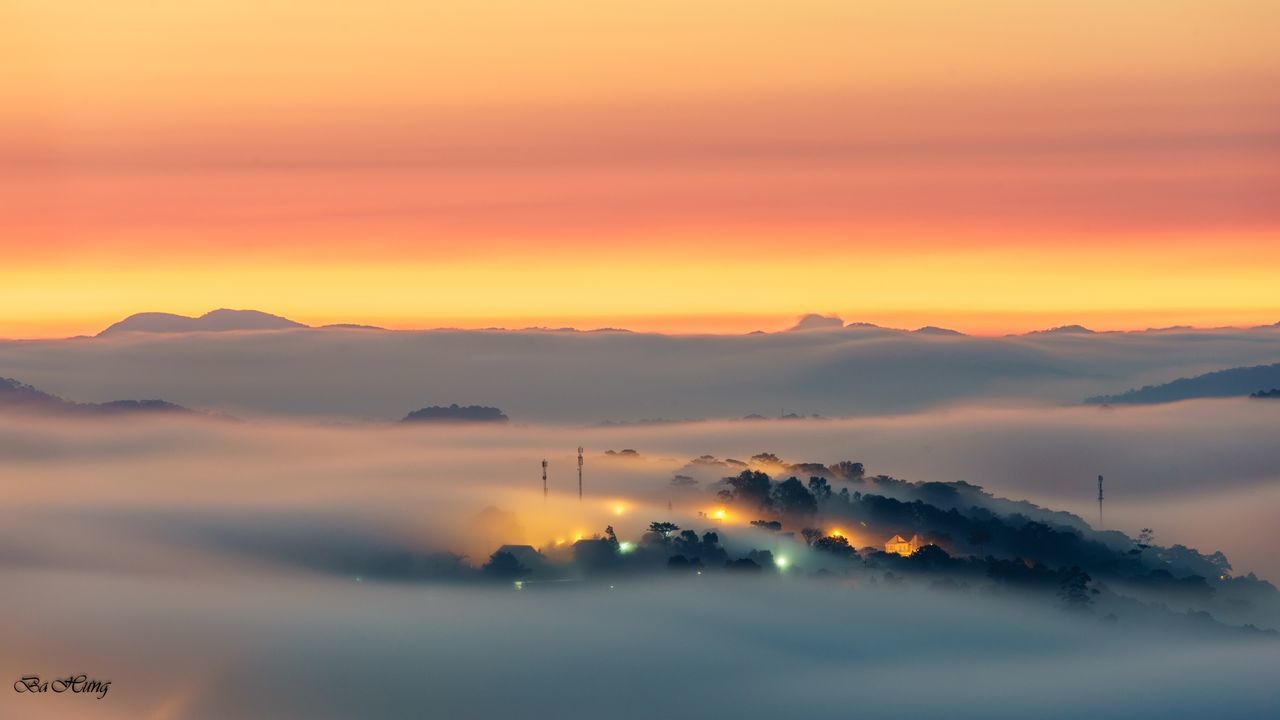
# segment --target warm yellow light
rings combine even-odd
[[[612,506],[612,510],[613,514],[620,516],[624,514],[628,510],[626,504],[619,502],[615,502]]]
[[[722,520],[726,519],[728,514],[726,510],[722,508],[717,508],[710,513],[711,518],[718,520]]]
[[[839,529],[833,529],[830,533],[831,536],[836,537],[846,537],[843,531]]]
[[[577,542],[583,539],[584,535],[585,534],[581,532],[577,532],[574,536],[574,542]]]

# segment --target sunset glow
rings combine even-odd
[[[0,40],[0,77],[8,100],[0,109],[0,305],[23,310],[0,319],[0,337],[44,337],[93,332],[129,313],[158,310],[196,315],[221,306],[255,307],[312,324],[355,322],[402,328],[568,325],[682,333],[778,330],[806,311],[908,328],[932,324],[988,335],[1077,322],[1104,329],[1273,323],[1280,317],[1272,269],[1280,258],[1280,146],[1276,142],[1280,54],[1267,31],[1280,23],[1280,8],[1251,2],[1025,4],[1018,2],[647,3],[642,10],[566,0],[462,6],[396,2],[372,8],[286,1],[155,4],[128,0],[99,6],[60,2],[10,2]]]
[[[9,618],[0,655],[0,718],[315,720],[357,718],[902,718],[1280,718],[1280,524],[1280,41],[1280,0],[538,0],[110,0],[7,0],[0,13],[0,616]]]

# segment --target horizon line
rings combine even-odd
[[[855,330],[860,327],[907,333],[934,330],[947,331],[974,338],[1012,337],[1059,332],[1083,334],[1137,333],[1176,330],[1206,331],[1223,330],[1248,330],[1280,326],[1279,322],[1258,319],[1197,324],[1193,322],[1100,324],[1086,319],[1074,321],[1060,319],[1038,324],[1030,321],[1008,324],[951,322],[946,319],[922,322],[925,313],[868,313],[869,320],[847,320],[839,313],[799,313],[791,315],[728,314],[648,315],[620,315],[614,320],[589,316],[564,317],[560,322],[553,318],[440,318],[437,325],[429,318],[374,318],[363,320],[346,317],[309,317],[307,313],[293,314],[224,306],[196,314],[152,310],[135,312],[114,321],[83,320],[66,324],[81,328],[93,323],[97,330],[48,329],[30,334],[1,334],[0,341],[75,339],[100,336],[121,322],[147,315],[167,316],[195,321],[213,312],[229,310],[270,316],[301,325],[292,329],[339,329],[345,326],[392,332],[530,332],[616,332],[676,336],[729,336]],[[1012,313],[957,313],[951,320],[999,315],[1007,317]],[[1101,321],[1100,315],[1130,315],[1126,312],[1094,313],[1079,313]],[[1021,313],[1026,316],[1064,318],[1065,314]],[[0,326],[9,325],[15,329],[29,323],[0,321]],[[174,334],[184,331],[138,331],[139,333]],[[213,332],[253,331],[252,327],[233,330],[207,330]],[[1168,320],[1171,313],[1150,313]],[[918,319],[914,322],[902,322],[907,316]],[[279,330],[287,328],[260,328],[260,330]]]

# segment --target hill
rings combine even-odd
[[[42,391],[13,379],[0,377],[0,411],[11,411],[82,415],[109,415],[149,413],[171,413],[196,414],[196,411],[159,399],[140,400],[119,400],[100,403],[77,403]]]
[[[1113,395],[1101,395],[1088,398],[1084,401],[1089,404],[1147,404],[1171,402],[1195,398],[1242,397],[1280,386],[1280,363],[1275,364],[1233,368],[1208,373],[1188,378],[1181,378],[1164,384],[1150,385]]]
[[[452,404],[448,406],[430,406],[411,412],[403,418],[401,422],[411,423],[418,422],[482,422],[505,423],[510,420],[501,410],[495,407],[475,406],[467,406],[463,407],[456,404]]]
[[[304,328],[309,326],[282,317],[254,310],[217,309],[198,317],[192,317],[168,313],[150,312],[134,314],[110,326],[97,335],[100,337],[129,332],[170,333],[239,331],[248,330],[270,330]]]

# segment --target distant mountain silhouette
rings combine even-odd
[[[1259,391],[1250,395],[1251,398],[1260,399],[1280,399],[1280,388],[1276,388],[1269,390],[1265,390]]]
[[[1077,334],[1084,335],[1095,334],[1095,331],[1077,324],[1072,324],[1026,333],[1029,335],[1066,335]]]
[[[197,318],[168,313],[149,312],[135,314],[110,326],[101,332],[98,337],[128,332],[173,333],[238,331],[243,330],[266,330],[304,328],[309,326],[282,317],[254,310],[216,309]]]
[[[858,332],[891,334],[907,332],[900,329],[883,327],[870,322],[853,322],[845,323],[843,319],[835,315],[825,315],[810,313],[800,317],[795,325],[789,328],[784,332],[833,331],[841,330]]]
[[[0,377],[0,411],[13,411],[84,415],[102,415],[167,413],[198,414],[193,410],[161,400],[120,400],[101,403],[76,403],[42,391],[13,379]]]
[[[510,420],[500,409],[495,407],[475,406],[468,406],[462,407],[454,403],[449,406],[430,406],[411,412],[403,418],[401,422],[411,423],[420,422],[483,422],[504,423]]]
[[[1268,388],[1280,386],[1280,363],[1276,364],[1234,368],[1212,372],[1190,378],[1183,378],[1159,385],[1151,385],[1114,395],[1104,395],[1087,398],[1085,402],[1091,404],[1152,404],[1199,398],[1226,397],[1245,397]]]
[[[965,334],[952,329],[933,326],[924,326],[911,332],[918,334],[949,336],[962,336]]]
[[[895,328],[890,328],[867,322],[850,322],[843,327],[847,330],[868,331],[874,331],[888,333],[901,333],[906,331]]]

